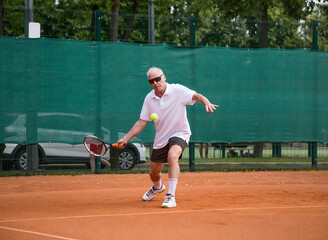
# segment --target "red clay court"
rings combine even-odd
[[[177,207],[170,209],[160,209],[165,193],[159,195],[150,202],[142,202],[141,197],[151,185],[148,174],[112,174],[65,176],[0,177],[0,239],[10,240],[15,239],[98,239],[190,239],[227,239],[231,240],[250,239],[286,239],[291,240],[328,239],[328,171],[288,171],[286,172],[233,172],[227,173],[217,172],[181,173],[176,195]],[[168,174],[163,174],[163,183],[167,183]]]

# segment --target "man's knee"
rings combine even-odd
[[[168,154],[168,163],[170,163],[170,164],[178,162],[179,158],[181,155],[183,151],[183,150],[180,145],[175,145],[171,147],[170,150]]]
[[[163,163],[159,163],[151,162],[150,168],[149,169],[149,173],[150,175],[155,177],[160,175],[161,172],[164,164]]]
[[[152,167],[149,171],[149,173],[150,175],[155,176],[159,175],[161,171],[160,171],[157,169],[152,169]]]
[[[168,157],[168,163],[170,164],[177,163],[181,154],[175,153],[171,153],[173,154],[169,154]]]

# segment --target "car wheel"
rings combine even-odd
[[[26,172],[27,168],[28,161],[27,158],[27,152],[25,147],[21,147],[17,152],[15,156],[15,158],[14,162],[16,170],[25,170]],[[41,159],[43,155],[42,154],[42,149],[39,148],[39,158]]]
[[[136,157],[133,151],[127,148],[120,150],[119,157],[119,161],[120,169],[123,170],[129,170],[133,168],[135,164],[135,159]]]
[[[3,161],[3,170],[5,171],[12,170],[14,165],[14,161],[13,160],[5,159]]]
[[[22,148],[18,150],[15,157],[15,161],[16,169],[19,170],[27,170],[27,153],[25,148]]]

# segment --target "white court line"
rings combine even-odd
[[[63,237],[49,234],[42,233],[33,231],[29,231],[15,228],[12,228],[0,226],[1,229],[9,230],[14,231],[20,232],[33,234],[38,235],[54,238],[58,239],[71,240],[75,240],[77,239]]]
[[[137,216],[154,215],[161,214],[190,213],[203,212],[226,211],[231,211],[254,210],[270,210],[291,209],[295,209],[318,208],[328,208],[328,206],[282,206],[280,207],[258,207],[236,208],[226,208],[210,209],[206,209],[184,210],[170,210],[166,209],[162,211],[152,212],[129,213],[125,213],[98,215],[91,215],[73,216],[59,217],[39,218],[23,219],[1,220],[0,223],[18,222],[25,221],[35,221],[54,220],[71,219],[86,218],[109,217],[132,216]]]

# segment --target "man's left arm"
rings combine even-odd
[[[192,98],[192,100],[196,101],[200,103],[205,106],[205,108],[208,113],[212,113],[215,110],[217,109],[215,108],[220,106],[211,103],[206,97],[201,94],[197,93],[195,93]]]

